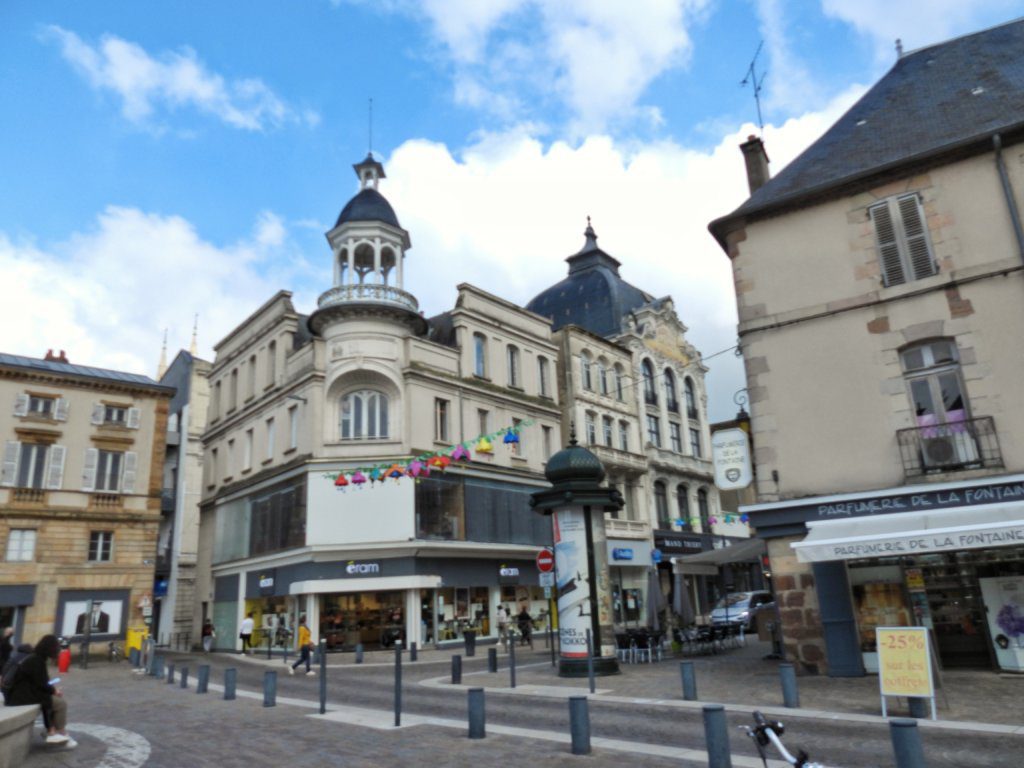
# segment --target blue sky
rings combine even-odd
[[[756,127],[752,91],[739,85],[760,41],[765,137],[774,173],[814,139],[893,63],[896,36],[910,49],[1012,19],[1020,5],[1012,2],[825,0],[821,2],[614,0],[422,0],[263,2],[8,2],[0,5],[1,168],[0,203],[0,350],[36,356],[60,347],[76,362],[154,373],[164,327],[172,350],[188,344],[194,312],[199,314],[201,352],[210,356],[213,344],[280,287],[293,290],[298,307],[307,312],[330,281],[330,260],[323,234],[356,188],[351,166],[368,152],[368,99],[373,98],[373,148],[389,173],[382,187],[412,237],[405,282],[429,315],[451,307],[457,283],[470,282],[521,304],[562,277],[590,214],[605,249],[621,260],[625,278],[654,294],[671,294],[692,340],[707,356],[734,343],[735,313],[728,262],[704,229],[708,221],[741,203],[747,191],[737,144]],[[711,418],[730,418],[743,371],[728,353],[709,361]]]

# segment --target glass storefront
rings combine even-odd
[[[245,600],[244,610],[245,616],[252,612],[255,626],[252,639],[253,646],[265,649],[269,637],[273,648],[291,647],[294,633],[298,619],[288,597],[262,597]]]
[[[543,588],[536,586],[530,586],[518,585],[501,587],[502,597],[502,604],[510,611],[514,625],[519,614],[525,607],[531,618],[534,633],[547,631],[549,600],[545,598]]]
[[[392,648],[397,640],[405,643],[404,605],[406,592],[401,590],[380,592],[330,594],[321,596],[319,609],[320,621],[320,637],[324,638],[328,651],[353,651],[360,642],[367,649]]]
[[[639,626],[645,623],[644,607],[646,599],[647,569],[629,567],[611,567],[613,620],[616,626],[626,627],[633,626]]]
[[[462,639],[466,630],[474,630],[478,637],[491,635],[490,618],[490,587],[450,587],[435,590],[437,642]]]

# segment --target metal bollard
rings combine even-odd
[[[515,644],[514,639],[510,638],[509,649],[509,660],[510,682],[510,687],[514,689],[516,686],[516,671],[515,648]]]
[[[277,678],[277,672],[272,670],[268,670],[264,672],[263,689],[263,707],[274,707],[276,704]]]
[[[917,719],[927,719],[929,715],[928,699],[919,697],[908,697],[908,701],[909,717]]]
[[[889,720],[890,732],[896,760],[896,768],[925,768],[925,761],[921,742],[916,720],[909,718],[894,718]]]
[[[322,716],[326,711],[327,689],[326,639],[321,639],[318,645],[319,655],[319,690],[320,706],[319,711]]]
[[[204,694],[208,692],[208,685],[210,673],[210,665],[201,665],[198,667],[196,691],[197,694]]]
[[[591,694],[595,693],[595,680],[592,637],[590,629],[586,629],[587,672],[588,671],[589,690]]]
[[[182,667],[180,671],[180,689],[187,689],[188,685],[188,667]]]
[[[780,676],[781,680],[784,702],[784,706],[788,708],[799,708],[800,704],[794,665],[793,664],[785,663],[779,665]]]
[[[173,684],[174,678],[175,665],[172,663],[167,665],[167,669],[166,684]]]
[[[485,738],[485,697],[483,688],[471,688],[468,692],[468,720],[469,728],[468,737],[471,739],[481,739]],[[457,656],[453,658],[459,658],[461,662],[461,657]]]
[[[131,648],[129,651],[129,659],[130,663],[133,668],[139,666],[139,658],[140,654],[139,649]]]
[[[462,679],[462,657],[459,655],[453,655],[451,659],[451,685],[461,685]]]
[[[395,669],[394,692],[394,723],[395,727],[400,727],[401,723],[402,691],[402,665],[401,656],[402,650],[400,645],[396,643],[395,650]]]
[[[237,670],[234,668],[227,668],[224,673],[224,700],[234,700],[236,697],[236,690]]]
[[[680,668],[684,701],[697,701],[697,690],[695,669],[693,661],[681,661]]]
[[[571,696],[569,700],[571,745],[571,752],[575,755],[584,755],[591,753],[590,724],[588,706],[588,700],[586,696]]]
[[[165,660],[163,654],[154,654],[153,661],[153,668],[152,675],[158,679],[162,679],[165,673],[164,670]]]
[[[364,649],[362,643],[357,643],[355,650],[355,664],[362,664],[364,656]]]
[[[719,704],[705,704],[703,708],[703,717],[709,768],[732,768],[728,729],[724,707]]]
[[[498,669],[497,650],[496,648],[488,648],[488,671],[491,673],[497,673]]]
[[[416,662],[418,659],[418,648],[416,642],[412,642],[410,645],[410,662]]]

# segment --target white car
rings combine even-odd
[[[752,591],[730,593],[716,604],[710,615],[712,625],[743,624],[747,630],[753,630],[753,615],[758,608],[774,601],[772,593],[765,591]]]

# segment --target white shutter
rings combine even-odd
[[[137,452],[127,452],[124,454],[123,475],[121,489],[122,493],[130,494],[134,493],[137,465]]]
[[[83,476],[82,491],[93,491],[95,487],[98,459],[98,449],[92,448],[87,448],[85,454],[85,462]]]
[[[105,411],[105,406],[102,404],[94,404],[91,419],[91,424],[96,425],[100,425],[104,423]]]
[[[133,429],[138,429],[140,421],[140,408],[129,408],[127,415],[127,427]]]
[[[905,278],[903,265],[900,259],[899,249],[895,228],[887,202],[869,208],[871,218],[874,224],[877,244],[884,281],[886,286],[890,286],[905,283]]]
[[[915,194],[899,198],[898,203],[909,260],[910,271],[914,279],[918,279],[932,275],[936,272],[935,263],[930,250],[919,197]]]
[[[2,472],[0,475],[0,485],[5,486],[13,486],[16,481],[21,446],[19,441],[6,441],[3,457]]]
[[[29,395],[25,393],[18,393],[16,396],[13,415],[16,416],[26,416],[28,412],[30,401]]]
[[[66,450],[65,446],[53,445],[49,447],[49,462],[46,485],[47,489],[60,489],[62,486]]]
[[[67,399],[63,398],[58,398],[56,402],[55,411],[55,419],[58,421],[67,421],[69,406]]]

